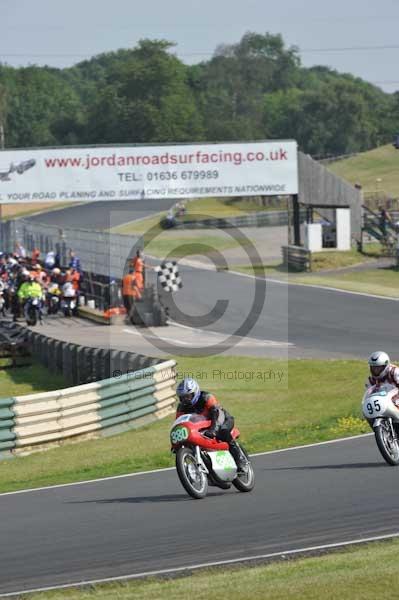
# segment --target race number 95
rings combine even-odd
[[[381,406],[378,400],[377,399],[372,402],[367,403],[366,407],[369,414],[371,415],[375,412],[379,412],[381,410]]]

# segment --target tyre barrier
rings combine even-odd
[[[93,383],[47,392],[0,399],[0,458],[8,458],[18,455],[46,449],[55,445],[62,445],[72,440],[97,438],[127,431],[151,423],[172,413],[175,405],[176,361],[168,360],[153,366]],[[74,352],[80,353],[77,348]]]
[[[13,412],[14,398],[7,398],[5,399],[0,399],[0,458],[9,455],[10,450],[15,447],[15,443],[16,435],[13,430],[14,424],[14,414]]]
[[[33,357],[52,372],[63,376],[67,384],[76,385],[89,383],[110,378],[117,372],[128,373],[158,364],[162,359],[129,352],[83,346],[54,339],[15,323],[0,322],[0,326],[10,333],[14,331],[20,331],[19,339],[24,340]]]

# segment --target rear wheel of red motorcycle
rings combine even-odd
[[[197,465],[195,457],[190,448],[181,448],[177,451],[176,458],[176,467],[179,478],[184,488],[190,496],[196,499],[202,499],[207,495],[208,485],[207,475],[201,471]]]
[[[248,454],[244,447],[240,445],[241,450],[246,457],[248,463],[247,468],[245,473],[239,473],[232,483],[240,492],[249,492],[253,489],[255,484],[255,480],[253,468]]]

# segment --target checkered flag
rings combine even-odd
[[[182,281],[179,273],[176,261],[162,263],[160,266],[154,267],[158,274],[158,280],[161,284],[165,292],[174,292],[183,287]]]

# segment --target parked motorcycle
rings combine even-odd
[[[368,420],[369,424],[373,428],[378,449],[385,460],[389,465],[395,466],[399,465],[399,407],[399,395],[397,387],[386,383],[369,387],[365,392],[362,403],[362,409],[364,417]]]
[[[47,295],[47,314],[57,314],[58,310],[60,306],[60,299],[61,291],[58,284],[54,283],[48,288]]]
[[[0,315],[4,317],[6,316],[5,309],[6,304],[5,297],[5,286],[3,282],[1,280],[0,282]]]
[[[65,317],[70,317],[76,314],[77,302],[76,297],[64,297],[62,303],[62,309]]]
[[[211,421],[198,414],[186,414],[177,418],[172,427],[170,434],[172,449],[176,456],[176,468],[181,483],[190,496],[196,499],[201,499],[206,496],[209,484],[224,489],[229,489],[233,484],[240,492],[249,492],[253,489],[255,481],[253,468],[246,450],[240,445],[241,451],[245,457],[247,465],[243,471],[238,471],[237,465],[229,450],[229,446],[227,442],[220,441],[206,437],[203,433],[211,426]],[[232,435],[235,440],[239,437],[239,429],[233,428]]]
[[[42,319],[41,308],[41,302],[39,298],[35,297],[33,298],[29,298],[26,303],[25,308],[25,314],[26,322],[28,326],[36,326],[38,319],[41,323]]]

